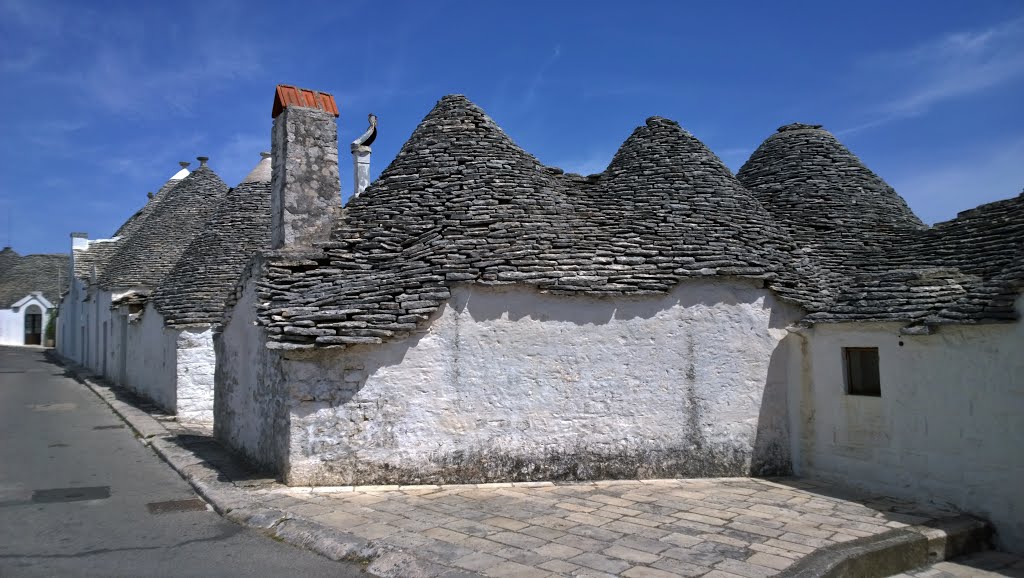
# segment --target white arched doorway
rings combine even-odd
[[[24,345],[41,345],[43,334],[43,313],[42,308],[35,304],[32,304],[25,308],[24,321]]]

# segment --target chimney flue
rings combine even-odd
[[[271,249],[293,249],[310,248],[314,243],[329,240],[334,214],[340,210],[340,185],[338,165],[337,109],[332,96],[328,94],[279,84],[276,91],[273,113],[271,186],[272,212],[272,234]]]
[[[353,197],[358,197],[366,188],[369,184],[370,172],[371,145],[374,141],[377,135],[377,117],[371,113],[368,116],[369,127],[361,136],[351,143],[351,151],[353,159],[353,166],[354,182]]]

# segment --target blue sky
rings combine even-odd
[[[374,145],[373,172],[379,174],[439,97],[461,92],[485,109],[520,145],[546,163],[582,173],[600,172],[632,129],[654,114],[674,118],[714,150],[734,171],[777,126],[796,121],[824,124],[905,197],[927,223],[951,219],[961,210],[1021,192],[1024,181],[1024,5],[1018,1],[699,2],[303,2],[183,1],[169,2],[0,0],[0,244],[10,242],[19,253],[68,251],[70,231],[86,231],[94,238],[107,236],[177,169],[177,161],[204,155],[229,186],[237,183],[269,147],[273,90],[278,82],[333,92],[342,112],[338,128],[342,150],[365,129],[367,112],[380,116],[380,134]],[[341,165],[343,196],[351,194],[351,165],[344,151]]]

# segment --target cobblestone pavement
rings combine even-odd
[[[402,550],[452,569],[496,577],[511,576],[522,577],[566,575],[648,577],[673,576],[738,577],[755,578],[773,575],[818,548],[953,514],[886,499],[875,501],[830,492],[823,486],[806,481],[727,478],[709,479],[599,482],[556,485],[549,482],[442,486],[300,488],[279,486],[254,490],[258,502]]]
[[[1024,557],[1002,552],[988,551],[934,564],[930,566],[909,572],[896,575],[891,578],[962,578],[1003,577],[1024,578]]]

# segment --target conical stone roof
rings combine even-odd
[[[61,293],[68,287],[68,270],[69,256],[65,254],[32,254],[21,256],[6,247],[0,254],[0,308],[8,308],[21,299],[33,292],[41,292],[51,304],[58,304]]]
[[[870,321],[906,321],[931,324],[1013,321],[1019,317],[1015,305],[1024,286],[1024,193],[1016,197],[990,203],[962,212],[954,219],[904,237],[846,281],[833,307],[807,317],[810,322]]]
[[[270,157],[265,157],[239,185],[228,192],[219,203],[213,215],[190,244],[154,293],[152,300],[167,325],[176,326],[203,324],[219,324],[222,319],[228,295],[234,288],[244,268],[258,250],[269,248],[271,228],[271,206]]]
[[[892,187],[869,169],[834,136],[819,125],[795,123],[783,127],[763,142],[737,174],[739,181],[758,198],[775,218],[793,230],[798,239],[816,240],[837,233],[901,229],[921,229],[924,225]]]
[[[187,246],[202,229],[228,188],[212,170],[205,166],[201,166],[164,193],[163,197],[131,232],[123,238],[100,279],[100,286],[109,290],[138,288],[154,288],[176,263]]]
[[[114,234],[114,237],[126,237],[135,232],[141,224],[158,205],[164,199],[168,196],[168,192],[187,177],[188,173],[187,169],[183,168],[170,178],[153,196],[146,204],[124,222]]]
[[[320,252],[270,254],[264,282],[260,284],[261,319],[271,339],[283,347],[375,343],[416,328],[450,296],[450,283],[527,284],[548,292],[597,296],[665,293],[686,276],[727,276],[763,279],[784,298],[812,308],[820,293],[796,273],[792,243],[776,229],[767,213],[705,146],[669,120],[655,118],[632,134],[604,174],[585,178],[545,166],[514,144],[486,114],[460,94],[443,98],[421,123],[379,180],[346,206],[346,217]]]

